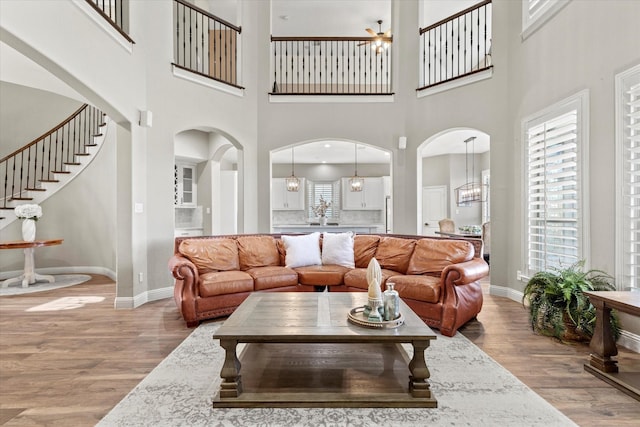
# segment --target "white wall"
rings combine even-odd
[[[523,42],[520,36],[520,1],[493,0],[493,78],[422,98],[416,96],[419,42],[416,34],[419,0],[405,0],[392,3],[394,46],[393,103],[270,103],[268,95],[271,86],[269,1],[243,1],[237,24],[242,25],[242,84],[246,89],[240,98],[176,78],[171,72],[172,52],[172,2],[131,2],[131,36],[136,42],[130,53],[114,42],[71,2],[0,2],[0,26],[2,41],[26,53],[118,120],[117,167],[110,172],[117,177],[118,271],[118,295],[131,295],[171,286],[172,281],[165,265],[173,250],[173,144],[175,135],[184,130],[204,128],[220,132],[243,151],[238,168],[239,216],[238,232],[269,231],[270,151],[306,140],[328,138],[356,139],[393,152],[394,232],[415,233],[417,221],[417,146],[443,130],[462,127],[477,129],[491,136],[492,222],[492,284],[519,291],[525,284],[516,282],[514,273],[522,267],[522,147],[520,129],[522,118],[583,89],[590,91],[590,225],[591,247],[588,257],[593,267],[614,271],[614,174],[613,75],[640,61],[638,49],[640,2],[616,0],[602,1],[573,1]],[[154,113],[153,128],[137,127],[139,109],[148,109]],[[145,214],[133,214],[132,203],[144,202]],[[407,136],[407,150],[397,150],[398,136]],[[138,272],[145,272],[143,284],[133,280]],[[87,55],[100,46],[101,57]]]

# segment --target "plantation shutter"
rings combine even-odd
[[[578,108],[572,108],[567,111],[528,128],[526,134],[528,141],[527,196],[528,222],[528,269],[531,274],[552,267],[569,266],[580,259],[580,232],[581,228],[579,163],[578,140]]]
[[[331,205],[326,213],[326,217],[330,219],[337,219],[339,210],[339,181],[337,182],[309,182],[307,196],[308,194],[308,214],[310,219],[316,218],[316,216],[312,209],[313,207],[319,205],[321,195],[325,201],[330,201]]]
[[[523,37],[526,37],[542,25],[559,11],[560,9],[568,4],[570,0],[522,0],[522,29]]]
[[[622,133],[622,168],[622,233],[618,235],[622,240],[622,273],[618,285],[620,289],[631,287],[640,288],[640,151],[640,67],[636,67],[636,71],[623,80],[621,107]]]

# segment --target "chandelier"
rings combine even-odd
[[[292,192],[298,192],[299,190],[300,182],[299,178],[296,177],[294,173],[294,149],[292,146],[292,171],[291,176],[285,179],[287,191]]]
[[[465,139],[465,184],[459,187],[455,188],[455,194],[457,206],[466,206],[473,202],[482,202],[486,194],[481,183],[475,181],[475,136]],[[468,159],[468,148],[470,141],[472,144],[472,171],[471,176],[469,176]]]
[[[353,192],[358,192],[362,191],[364,185],[364,181],[363,178],[357,176],[357,144],[354,144],[355,148],[355,172],[353,177],[351,177],[349,181],[350,185],[350,191]]]

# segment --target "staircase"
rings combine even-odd
[[[107,116],[95,107],[84,104],[74,113],[50,131],[0,160],[0,231],[17,219],[12,210],[20,204],[40,204],[72,180],[89,165],[104,143],[108,120]]]

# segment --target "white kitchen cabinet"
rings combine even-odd
[[[272,178],[272,210],[305,210],[305,191],[306,187],[304,178],[299,178],[300,180],[299,190],[295,192],[288,191],[286,187],[286,178]]]
[[[384,210],[384,183],[382,177],[367,177],[362,179],[364,180],[363,190],[359,192],[354,192],[350,191],[350,186],[349,182],[350,178],[342,178],[342,210]]]
[[[197,204],[196,165],[188,163],[176,162],[174,173],[174,203],[176,206],[187,207],[195,207]]]

